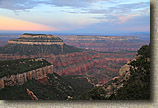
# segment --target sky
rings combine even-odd
[[[145,32],[150,32],[150,0],[0,0],[0,32],[7,31],[33,31],[61,33],[87,33],[96,34],[98,33],[103,34],[112,33]]]

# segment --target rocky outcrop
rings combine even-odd
[[[0,80],[0,88],[4,88],[4,80]]]
[[[121,67],[119,71],[119,75],[122,77],[126,75],[128,73],[130,73],[130,68],[131,66],[127,64],[125,64],[125,65]]]
[[[34,94],[33,92],[28,89],[27,88],[27,92],[29,96],[30,96],[32,100],[38,100],[38,99]]]
[[[137,70],[138,68],[139,67],[135,67],[129,64],[132,63],[130,62],[137,61],[141,56],[142,55],[137,55],[132,61],[128,61],[128,63],[121,67],[119,71],[119,76],[114,78],[113,78],[112,82],[113,81],[111,85],[110,83],[110,85],[106,87],[106,93],[107,91],[106,97],[108,98],[113,94],[117,94],[117,91],[124,86],[126,82],[130,79],[131,75],[131,70],[134,70],[132,69]],[[147,60],[149,60],[150,61],[148,57]]]
[[[122,86],[123,88],[124,82],[126,82],[130,77],[130,68],[134,68],[130,65],[126,64],[120,68],[119,72],[119,76],[114,78],[113,79],[113,83],[109,85],[106,89],[107,94],[106,95],[107,98],[113,94],[115,94],[119,88],[120,89]]]
[[[47,77],[47,74],[52,74],[53,72],[53,65],[49,65],[51,66],[48,66],[40,68],[30,71],[20,74],[8,76],[2,77],[0,80],[0,88],[4,88],[5,86],[9,86],[20,85],[24,84],[26,81],[34,79],[37,80],[43,79],[43,78]]]

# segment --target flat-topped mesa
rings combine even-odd
[[[53,35],[40,34],[36,34],[24,33],[23,36],[22,34],[20,38],[52,38],[63,41],[58,37]]]
[[[23,33],[25,34],[21,35],[21,37],[17,39],[12,39],[7,42],[10,44],[21,44],[36,45],[59,45],[63,46],[64,42],[63,44],[63,40],[56,36],[52,35],[39,34],[35,34]]]

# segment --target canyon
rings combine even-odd
[[[46,61],[41,63],[41,67],[34,69],[30,67],[31,70],[16,74],[15,72],[8,71],[8,75],[5,75],[2,69],[0,75],[4,77],[0,77],[0,92],[1,96],[5,92],[16,89],[21,92],[23,96],[28,99],[62,99],[74,99],[71,97],[75,97],[94,87],[101,87],[106,86],[102,89],[106,88],[106,96],[110,97],[114,93],[120,88],[123,87],[121,83],[129,79],[130,75],[129,70],[129,66],[125,64],[133,60],[135,55],[137,54],[135,50],[139,48],[141,44],[145,44],[144,41],[139,40],[139,38],[135,37],[125,37],[111,36],[113,37],[105,36],[74,36],[69,39],[65,38],[63,40],[58,37],[53,35],[37,34],[23,34],[19,39],[13,39],[9,40],[7,45],[0,47],[0,60],[21,60],[29,58],[34,62]],[[78,48],[70,46],[66,44],[70,42],[71,45],[72,43],[79,44],[85,43],[84,44],[81,50],[81,46],[77,46]],[[116,80],[122,81],[119,85],[114,83],[111,85],[108,84]],[[19,62],[24,63],[23,67],[26,67],[26,62]],[[2,66],[6,72],[6,68],[2,64]],[[6,100],[9,97],[4,96]],[[31,88],[30,85],[36,86]],[[113,92],[113,88],[117,89]],[[49,62],[44,65],[45,62]],[[96,46],[100,44],[101,46]],[[98,47],[101,49],[96,49]],[[31,64],[27,66],[32,66]],[[11,67],[14,69],[14,66]],[[51,96],[48,95],[51,94]]]
[[[99,52],[95,51],[76,48],[71,46],[67,46],[63,41],[63,40],[58,37],[53,35],[35,34],[22,34],[20,38],[16,39],[12,39],[8,41],[8,44],[3,47],[1,47],[0,56],[0,60],[14,59],[29,58],[44,58],[54,66],[53,68],[54,72],[55,72],[60,75],[84,75],[85,77],[86,78],[90,80],[95,78],[98,81],[93,85],[98,84],[103,84],[107,82],[118,75],[118,72],[121,66],[128,62],[130,60],[132,60],[136,53],[137,52],[127,51],[123,51],[105,52]],[[73,37],[69,39],[73,42],[74,42],[74,40],[85,42],[83,41],[91,41],[95,43],[96,41],[100,42],[101,41],[114,41],[114,44],[117,40],[121,43],[123,41],[135,41],[140,40],[136,37],[123,37],[115,36],[111,37],[107,36],[76,36],[75,38]],[[60,44],[52,45],[51,42],[58,42],[62,43],[62,45]],[[43,44],[43,43],[47,43],[48,44]],[[133,46],[130,47],[134,48]]]
[[[96,78],[98,82],[103,84],[107,82],[118,75],[118,72],[121,66],[131,60],[135,53],[129,53],[123,54],[125,53],[120,54],[100,53],[91,52],[91,54],[88,52],[79,52],[77,53],[69,54],[65,55],[61,55],[48,57],[45,57],[45,59],[54,65],[54,72],[55,72],[60,75],[85,75],[85,77],[90,78]]]
[[[26,56],[27,55],[20,56],[8,54],[1,54],[1,59],[12,59],[31,58],[44,58],[54,66],[53,68],[54,72],[55,72],[60,75],[85,75],[86,78],[96,78],[98,82],[103,84],[110,80],[118,75],[118,72],[121,66],[131,60],[135,56],[135,52],[127,52],[125,53],[123,52],[119,54],[120,53],[101,53],[85,51],[84,52],[68,53],[69,54],[59,55],[55,55],[51,54],[49,55],[45,54],[41,54]]]

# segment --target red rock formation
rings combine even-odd
[[[63,55],[59,55],[55,56],[53,55],[50,57],[46,57],[46,61],[47,60],[54,65],[54,70],[57,74],[62,75],[91,75],[91,77],[93,77],[97,78],[99,83],[105,83],[109,80],[118,75],[119,68],[125,63],[126,63],[133,58],[132,57],[136,54],[135,53],[131,53],[125,54],[127,53],[121,54],[113,53],[96,53],[90,54],[86,52],[77,52],[79,53],[74,53]]]
[[[133,51],[137,51],[142,45],[150,43],[147,41],[131,42],[107,42],[99,43],[95,42],[97,43],[93,42],[98,40],[90,41],[88,41],[83,43],[77,40],[72,40],[74,41],[70,40],[67,40],[65,43],[69,45],[74,46],[80,48],[89,49],[93,50],[106,52],[108,51],[123,50]]]
[[[12,39],[7,42],[10,44],[20,44],[35,45],[54,45],[54,44],[63,46],[63,44],[64,44],[62,40],[56,36],[52,35],[38,34],[24,34],[19,37],[21,38],[16,39]],[[38,37],[38,41],[37,39]]]
[[[54,44],[63,46],[64,43],[62,42],[28,42],[14,41],[8,41],[9,44],[19,44],[32,45],[54,45]]]
[[[135,56],[135,53],[98,53],[94,51],[95,52],[90,52],[84,51],[86,52],[82,52],[70,53],[62,55],[44,54],[40,54],[28,56],[15,56],[10,54],[6,55],[2,54],[1,53],[0,58],[10,59],[21,58],[29,58],[40,57],[44,58],[48,61],[53,64],[55,72],[60,75],[82,75],[82,74],[97,78],[98,82],[103,83],[107,82],[107,80],[109,80],[118,75],[119,68],[130,60]],[[32,79],[31,77],[34,75],[30,75],[30,79]],[[38,75],[39,77],[41,76],[39,75]],[[24,78],[25,80],[27,79],[25,78]],[[42,81],[45,82],[47,81]],[[45,74],[44,72],[43,74]]]
[[[2,80],[0,80],[0,88],[4,88],[4,81]]]
[[[37,80],[42,84],[48,84],[48,80],[47,77],[44,77],[44,78]]]
[[[28,89],[27,88],[27,92],[29,96],[30,96],[32,100],[38,100],[38,99],[34,94],[33,92]]]
[[[15,75],[7,76],[0,78],[0,88],[4,88],[5,86],[9,86],[20,85],[24,84],[24,82],[28,81],[26,80],[31,80],[33,79],[38,80],[43,79],[47,77],[47,74],[49,74],[53,73],[53,65],[44,67],[34,70],[30,71],[20,74]]]

